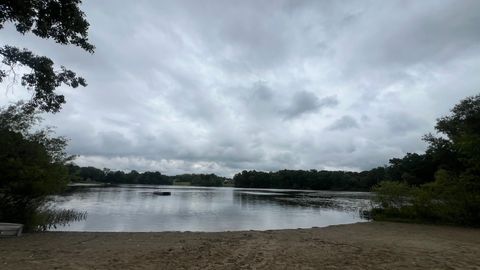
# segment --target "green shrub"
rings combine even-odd
[[[453,224],[476,226],[480,226],[480,201],[479,184],[474,176],[456,176],[444,170],[439,170],[435,176],[435,181],[416,187],[411,187],[403,182],[383,181],[372,190],[376,193],[374,200],[376,204],[372,212],[373,219],[378,220],[398,220],[434,223]]]
[[[379,205],[384,209],[399,209],[407,205],[411,199],[413,189],[405,182],[383,181],[373,187],[373,191],[376,193],[376,197],[374,198],[374,202]]]

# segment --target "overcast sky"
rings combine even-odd
[[[65,65],[87,79],[88,87],[75,89],[64,87],[58,90],[66,96],[67,103],[60,113],[46,116],[46,124],[57,126],[57,133],[71,138],[68,152],[79,155],[76,164],[127,170],[157,170],[167,174],[212,172],[229,177],[242,170],[317,169],[363,170],[386,164],[390,158],[403,156],[407,152],[423,152],[426,146],[421,140],[422,135],[433,130],[435,119],[445,114],[461,99],[480,92],[480,0],[423,1],[272,1],[153,1],[85,0],[82,6],[90,23],[90,40],[97,47],[93,56],[76,47],[56,45],[52,40],[43,40],[31,35],[21,36],[10,27],[0,30],[0,43],[26,47],[41,55],[49,56],[59,65]],[[0,103],[5,104],[26,96],[26,91],[19,85],[7,91],[4,84]]]

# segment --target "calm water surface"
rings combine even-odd
[[[321,192],[263,189],[211,188],[171,186],[158,186],[127,185],[118,187],[84,187],[68,195],[56,197],[54,205],[59,208],[74,209],[80,211],[88,211],[86,220],[72,223],[67,226],[57,227],[58,231],[123,231],[128,232],[157,231],[214,231],[259,230],[320,227],[329,225],[353,223],[365,220],[360,216],[360,211],[369,207],[370,193],[348,192]],[[153,191],[170,191],[172,196],[162,196],[154,195]]]

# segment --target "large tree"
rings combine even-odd
[[[50,129],[41,129],[35,125],[39,123],[38,115],[41,111],[54,113],[59,111],[65,102],[64,96],[54,91],[63,84],[73,87],[86,86],[85,80],[63,66],[57,67],[51,59],[45,56],[40,56],[27,49],[22,49],[4,44],[0,49],[0,56],[5,69],[0,69],[0,83],[10,78],[15,83],[18,77],[22,85],[32,92],[32,98],[25,103],[5,108],[0,111],[0,221],[6,221],[24,223],[27,230],[44,229],[51,225],[66,222],[73,218],[80,217],[73,212],[53,210],[47,207],[48,196],[62,191],[70,180],[65,163],[71,158],[65,153],[66,139],[61,137],[53,137]],[[31,33],[41,38],[51,39],[60,44],[77,46],[90,53],[94,52],[94,46],[88,42],[88,32],[89,24],[80,8],[81,0],[0,0],[0,29],[11,23],[20,34]],[[19,75],[20,70],[25,72]]]
[[[60,211],[49,209],[46,204],[50,195],[58,193],[65,189],[69,181],[68,171],[65,165],[72,157],[66,154],[65,147],[67,142],[65,138],[52,136],[52,130],[47,128],[41,130],[37,125],[41,119],[38,115],[38,109],[34,113],[27,111],[21,103],[0,110],[0,139],[1,143],[0,152],[0,221],[16,222],[25,224],[27,230],[45,229],[50,225],[65,222],[76,217],[75,213],[68,211]]]
[[[402,159],[393,160],[393,168],[403,172],[412,173],[402,182],[382,182],[376,189],[378,195],[377,200],[384,209],[373,210],[380,219],[384,216],[395,218],[425,220],[436,222],[453,223],[467,225],[480,226],[480,94],[463,100],[452,108],[451,114],[437,120],[435,128],[439,132],[437,136],[428,133],[424,138],[429,144],[425,155],[408,156]],[[419,186],[411,187],[420,183],[418,180],[428,181],[428,172],[432,172],[432,167],[436,170],[433,182],[425,183]],[[413,176],[421,176],[424,175],[424,179],[409,181]]]
[[[445,136],[437,137],[430,134],[424,138],[431,144],[426,152],[431,153],[440,163],[444,164],[446,170],[459,174],[473,174],[480,175],[480,95],[476,95],[463,100],[451,110],[452,114],[438,119],[435,129]]]
[[[71,44],[79,47],[90,53],[94,53],[94,47],[88,40],[88,32],[89,24],[80,8],[81,0],[0,0],[0,29],[4,28],[5,24],[12,23],[20,34],[32,33],[41,38],[51,39],[60,44]],[[0,50],[2,61],[8,68],[0,71],[0,82],[4,81],[9,75],[13,76],[12,80],[16,80],[15,67],[20,66],[27,67],[30,71],[20,76],[21,84],[33,92],[31,100],[26,105],[30,110],[39,109],[48,112],[58,112],[65,101],[64,96],[55,92],[56,88],[63,84],[73,87],[86,86],[86,82],[82,77],[78,77],[74,72],[62,66],[56,68],[53,61],[45,56],[39,56],[27,49],[22,49],[5,45]]]

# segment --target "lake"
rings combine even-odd
[[[54,206],[60,208],[87,211],[87,219],[51,230],[64,231],[139,232],[182,231],[225,231],[287,229],[320,227],[338,224],[345,224],[366,221],[359,212],[370,207],[370,193],[361,192],[302,191],[294,190],[219,188],[171,186],[123,185],[118,187],[83,187],[67,195],[55,197]],[[161,196],[153,194],[154,191],[171,191],[171,196]]]

